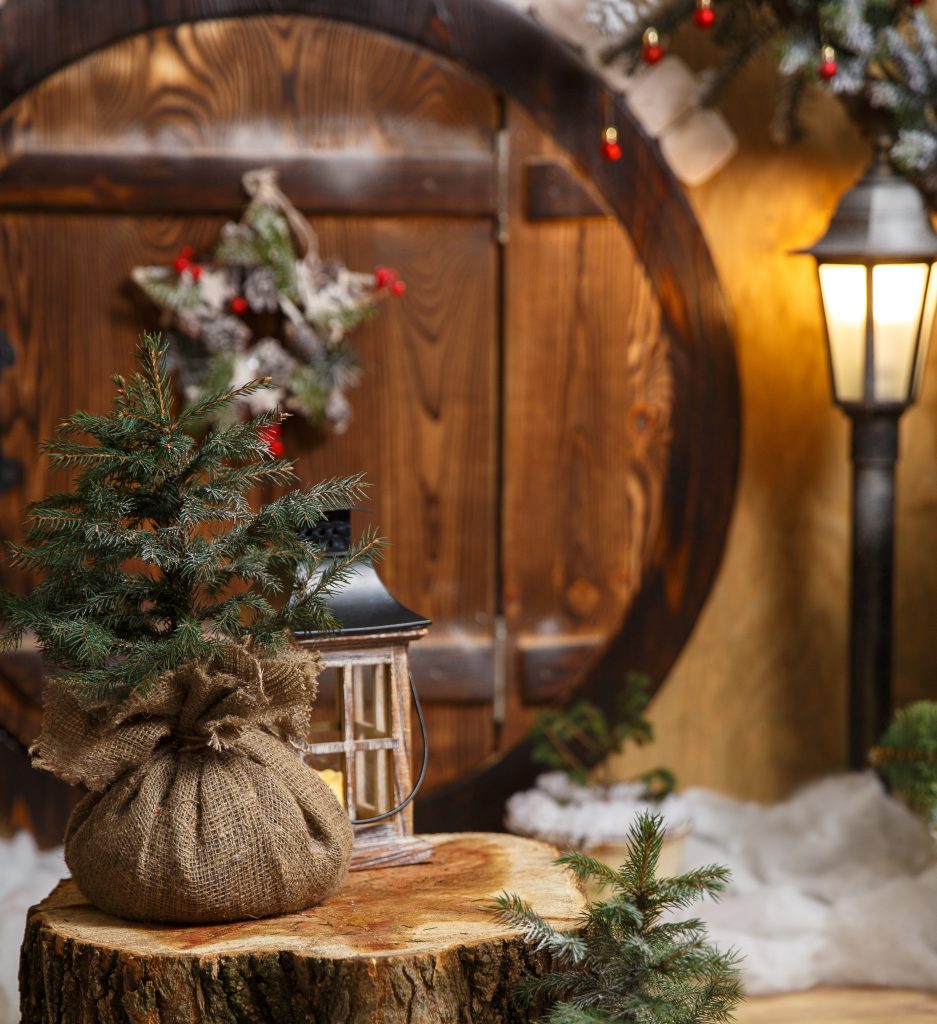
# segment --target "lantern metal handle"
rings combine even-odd
[[[381,814],[366,818],[350,818],[352,825],[364,825],[377,823],[387,819],[401,812],[411,803],[418,793],[424,781],[428,763],[428,748],[427,731],[424,716],[418,695],[412,671],[408,673],[410,687],[414,705],[419,723],[423,750],[421,768],[417,779],[413,785],[409,794],[395,807]]]

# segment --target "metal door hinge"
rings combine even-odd
[[[510,161],[509,140],[509,133],[507,129],[502,129],[497,132],[495,143],[495,156],[496,170],[495,187],[496,191],[495,202],[496,215],[495,226],[495,237],[498,244],[506,245],[509,240]]]

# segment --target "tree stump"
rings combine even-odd
[[[20,966],[22,1024],[236,1024],[271,1021],[277,1024],[487,1024],[529,1020],[512,998],[512,987],[522,976],[544,970],[545,956],[533,953],[517,933],[496,924],[487,906],[500,891],[518,892],[558,928],[573,928],[585,900],[570,873],[552,863],[557,851],[544,843],[503,834],[463,833],[427,837],[436,849],[433,861],[419,865],[350,873],[339,893],[324,904],[295,915],[223,925],[193,926],[146,925],[110,917],[91,906],[69,879],[29,913]]]

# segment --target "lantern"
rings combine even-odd
[[[426,634],[430,622],[400,604],[386,589],[372,565],[355,565],[348,581],[327,600],[340,629],[333,632],[299,632],[294,635],[301,645],[318,650],[323,662],[318,698],[309,735],[292,739],[308,764],[321,773],[347,810],[356,831],[351,870],[418,863],[431,859],[432,846],[413,835],[412,802],[426,774],[427,750],[424,720],[408,664],[408,645]],[[326,556],[317,571],[324,571],[330,555],[347,554],[351,539],[350,511],[330,512],[326,521],[306,536],[310,543],[318,544]],[[411,782],[411,711],[415,706],[422,734],[422,766],[415,784]]]
[[[885,155],[887,140],[882,139],[879,156],[865,176],[843,197],[824,236],[805,252],[816,259],[824,316],[833,398],[851,419],[853,474],[852,580],[849,667],[850,690],[848,739],[849,767],[861,769],[892,715],[894,484],[900,415],[919,395],[937,304],[937,239],[922,195],[911,182],[892,172]]]
[[[816,259],[822,300],[834,400],[849,412],[897,412],[914,402],[919,394],[931,331],[937,309],[937,240],[921,194],[911,182],[894,173],[882,157],[843,198],[824,236],[806,252]]]

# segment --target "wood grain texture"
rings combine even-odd
[[[591,188],[569,169],[565,162],[547,158],[530,157],[524,161],[524,188],[526,199],[526,219],[530,221],[593,217],[608,217],[608,210]]]
[[[347,26],[282,19],[186,26],[127,41],[62,71],[6,112],[3,119],[11,151],[24,160],[46,160],[50,150],[72,153],[78,162],[111,152],[121,168],[136,163],[152,175],[151,159],[188,169],[201,183],[184,205],[191,213],[170,215],[186,177],[163,195],[164,216],[107,212],[121,186],[106,175],[109,201],[60,215],[22,210],[3,218],[6,258],[0,261],[0,308],[23,361],[19,372],[40,390],[33,393],[8,378],[2,414],[9,447],[32,467],[25,489],[0,501],[0,526],[5,536],[18,536],[22,504],[61,484],[34,462],[32,446],[75,406],[103,409],[110,400],[110,374],[131,367],[133,339],[143,327],[156,327],[155,313],[136,297],[126,281],[132,265],[170,262],[182,244],[209,249],[222,223],[217,197],[198,210],[204,192],[216,187],[225,204],[238,190],[241,165],[256,164],[258,139],[287,166],[301,165],[311,145],[314,159],[411,163],[411,168],[463,164],[491,171],[497,104],[492,94],[464,73],[412,48]],[[350,432],[327,443],[295,420],[286,426],[287,441],[303,480],[364,471],[373,484],[372,517],[395,542],[382,572],[395,593],[436,620],[435,639],[481,644],[488,638],[494,605],[495,494],[494,415],[497,285],[490,219],[467,217],[473,196],[453,180],[442,182],[460,219],[317,217],[322,252],[339,254],[352,268],[395,265],[410,286],[407,300],[389,305],[355,337],[366,370],[363,386],[351,394],[357,416]],[[455,777],[489,753],[490,717],[475,689],[456,698],[477,701],[453,715],[437,704],[426,709],[435,749],[428,784]],[[266,62],[244,64],[248,49],[264,55]],[[397,206],[407,208],[412,190],[398,193]],[[62,204],[76,201],[66,187]],[[480,209],[490,214],[490,195]]]
[[[568,872],[552,863],[557,851],[544,844],[511,836],[471,833],[427,836],[436,851],[432,862],[389,871],[363,871],[350,874],[338,893],[320,906],[295,915],[215,927],[147,927],[110,917],[89,906],[71,881],[64,882],[30,913],[21,957],[21,1004],[23,1024],[69,1024],[92,1019],[103,1024],[200,1024],[204,1021],[276,1020],[278,1024],[394,1024],[419,1021],[433,1024],[505,1024],[530,1018],[513,1003],[511,987],[524,975],[541,970],[544,962],[516,932],[496,925],[489,910],[490,900],[501,891],[513,891],[532,902],[557,929],[574,928],[585,899]]]
[[[258,155],[226,156],[181,154],[140,156],[97,151],[79,152],[67,149],[43,149],[13,157],[0,172],[0,208],[79,209],[116,213],[226,212],[236,217],[244,203],[241,176],[257,167]],[[491,154],[463,152],[457,157],[336,152],[264,160],[265,165],[275,170],[281,187],[297,208],[309,212],[399,215],[491,216],[494,212],[494,162]]]
[[[735,483],[738,426],[737,381],[726,307],[702,236],[666,167],[626,111],[568,49],[510,7],[488,0],[446,5],[429,0],[406,4],[328,0],[172,0],[130,3],[100,12],[76,2],[66,17],[47,0],[10,0],[0,11],[0,104],[8,103],[53,70],[118,39],[166,25],[221,16],[275,13],[312,14],[363,24],[462,63],[528,107],[539,124],[577,158],[629,232],[661,306],[662,324],[671,344],[675,413],[672,424],[672,455],[665,480],[659,539],[627,621],[591,675],[587,691],[611,705],[625,667],[643,663],[658,683],[666,675],[694,623],[718,565]],[[126,126],[140,117],[140,103],[149,103],[144,139],[117,130],[110,134],[117,148],[234,147],[246,144],[277,152],[260,129],[263,117],[235,125],[215,111],[233,96],[254,111],[285,95],[256,87],[246,69],[269,66],[264,45],[242,39],[215,82],[212,77],[213,35],[226,30],[220,23],[184,25],[163,49],[154,43],[155,32],[129,39],[126,45],[140,48],[134,67],[148,68],[137,83],[127,83],[116,47],[100,56],[115,63],[110,75],[88,91],[92,117]],[[531,774],[525,751],[521,748],[501,764],[425,807],[459,822],[473,820],[477,793],[485,792],[485,814],[500,821],[500,798]],[[382,98],[400,99],[392,86],[402,65],[398,63],[361,75],[371,95],[357,97],[382,111],[354,131],[357,144],[392,148],[428,134],[420,119],[386,114]],[[485,88],[475,85],[482,105],[452,114],[439,90],[425,89],[426,108],[439,125],[438,147],[489,145],[498,106]],[[320,145],[345,145],[348,129],[335,127],[327,113],[336,96],[327,91],[298,99],[311,116],[291,123],[289,132],[334,133]],[[612,167],[602,161],[595,142],[609,115],[630,158]],[[349,54],[335,45],[296,66],[313,66],[342,84]],[[68,134],[71,111],[66,89],[48,108],[60,136]],[[16,127],[35,148],[50,144],[49,133],[34,132],[26,113]],[[212,89],[192,89],[189,80],[172,81],[180,66],[191,66],[199,82],[212,81]],[[286,28],[287,44],[296,52],[308,44],[305,33]],[[483,725],[481,718],[457,725],[467,734]],[[345,29],[365,48],[374,36]],[[88,66],[75,65],[62,74],[88,74]],[[82,113],[72,141],[88,128]],[[359,86],[337,85],[345,99]],[[5,140],[15,131],[9,121],[2,126]],[[474,115],[487,104],[488,120]],[[156,80],[167,87],[147,92]],[[663,217],[669,230],[657,230]]]
[[[525,215],[526,171],[530,157],[556,156],[557,147],[516,103],[509,105],[507,119],[512,141],[510,242],[505,254],[505,389],[503,533],[503,600],[510,629],[521,645],[561,638],[560,648],[581,634],[592,640],[615,632],[639,589],[662,524],[663,495],[670,454],[673,384],[659,307],[642,266],[626,234],[613,218],[532,223]],[[552,696],[562,698],[579,677],[560,673]]]
[[[822,988],[804,992],[767,997],[752,998],[744,1002],[737,1013],[737,1024],[897,1024],[904,1021],[920,1024],[935,1024],[937,1020],[937,993],[898,989],[852,988]]]

